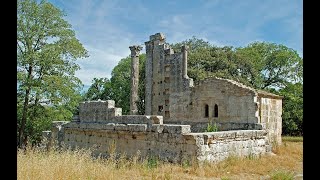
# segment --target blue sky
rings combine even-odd
[[[47,0],[67,14],[66,19],[72,26],[76,33],[77,37],[84,46],[89,52],[90,58],[77,60],[82,70],[77,71],[76,76],[81,79],[86,88],[91,85],[93,78],[111,77],[111,71],[121,59],[127,57],[130,53],[129,46],[141,44],[144,48],[144,42],[148,41],[150,35],[160,32],[165,33],[167,43],[176,43],[191,38],[194,36],[205,40],[212,44],[219,46],[232,46],[236,47],[245,46],[254,41],[262,41],[271,42],[284,45],[297,51],[303,57],[303,19],[302,0],[184,0],[112,0]],[[141,52],[145,54],[145,47]]]

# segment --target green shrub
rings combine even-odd
[[[213,125],[212,123],[211,120],[208,124],[206,129],[205,132],[217,132],[218,131],[218,127],[216,123],[216,121]]]

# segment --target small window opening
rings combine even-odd
[[[169,118],[170,116],[170,115],[169,111],[165,111],[165,117]]]
[[[218,106],[219,105],[215,104],[214,109],[214,117],[218,117]]]
[[[169,100],[165,100],[165,105],[168,106],[169,104]]]
[[[205,108],[205,117],[209,117],[209,107],[206,103]]]
[[[166,72],[170,71],[170,65],[166,65],[165,67],[165,71],[168,71]]]
[[[165,82],[166,83],[170,83],[170,78],[169,77],[165,77],[164,83]]]
[[[163,111],[163,106],[161,105],[162,106],[158,106],[158,111],[161,112]]]

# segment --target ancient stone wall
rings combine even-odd
[[[282,99],[277,98],[263,97],[259,97],[260,105],[260,113],[259,111],[260,119],[260,123],[263,127],[263,128],[268,130],[268,137],[272,140],[270,141],[276,142],[281,145],[282,124]]]
[[[207,161],[214,162],[220,161],[231,155],[247,156],[264,154],[271,151],[266,131],[262,130],[252,130],[228,131],[205,133],[191,133],[190,125],[164,124],[162,116],[155,116],[135,115],[121,116],[121,110],[115,110],[114,101],[94,101],[81,103],[79,117],[70,122],[57,122],[53,123],[52,132],[47,131],[43,133],[49,141],[46,145],[52,145],[55,141],[59,145],[63,144],[68,147],[75,148],[92,148],[94,155],[100,155],[108,157],[113,152],[124,154],[130,157],[139,154],[142,158],[153,157],[159,158],[160,160],[177,163],[186,162],[190,163]]]
[[[216,123],[219,131],[247,129],[245,130],[256,129],[256,130],[265,129],[269,131],[268,136],[271,141],[281,144],[282,122],[282,97],[269,93],[253,89],[231,80],[212,77],[199,82],[190,90],[177,93],[171,93],[169,106],[170,108],[170,118],[164,120],[165,123],[181,124],[190,124],[192,132],[204,132],[209,123]]]
[[[262,130],[250,130],[228,131],[201,133],[190,133],[190,125],[153,124],[148,127],[148,124],[127,124],[105,123],[91,123],[71,122],[63,125],[64,137],[59,140],[63,140],[63,144],[72,148],[91,148],[95,156],[100,155],[107,157],[112,153],[124,154],[129,157],[139,154],[142,158],[155,157],[161,160],[176,163],[188,162],[189,163],[197,163],[206,161],[213,162],[218,162],[230,156],[256,156],[263,155],[271,151],[271,146],[268,140],[266,131]],[[129,121],[133,121],[126,118]]]
[[[96,124],[91,123],[84,125],[81,123],[71,123],[65,126],[65,144],[69,145],[73,148],[78,147],[85,148],[94,147],[93,151],[95,155],[109,156],[113,152],[124,154],[130,157],[135,155],[139,152],[140,156],[144,158],[149,157],[155,157],[165,161],[174,162],[181,162],[181,160],[190,157],[195,157],[196,149],[193,144],[189,145],[185,143],[183,134],[190,132],[190,125],[178,125],[152,124],[149,128],[147,124],[114,124],[116,123]]]
[[[146,46],[146,52],[147,56],[146,63],[146,69],[145,106],[146,107],[145,112],[146,115],[162,115],[164,118],[166,120],[170,118],[170,111],[169,98],[172,93],[178,93],[182,92],[187,91],[193,86],[193,80],[186,75],[186,68],[187,48],[185,47],[181,49],[181,52],[174,52],[172,48],[167,44],[165,42],[165,37],[162,33],[158,33],[151,36],[149,41],[145,42]]]
[[[263,155],[266,153],[271,153],[271,146],[266,136],[267,132],[264,130],[240,130],[236,131],[223,131],[219,132],[197,133],[191,133],[185,134],[186,141],[190,144],[196,144],[197,152],[197,158],[198,162],[205,162],[203,161],[212,162],[218,162],[223,160],[230,156],[246,157],[249,156],[258,156]]]
[[[183,122],[188,124],[195,123],[206,124],[211,121],[220,124],[223,130],[231,130],[226,127],[232,126],[232,129],[241,129],[245,127],[245,124],[255,124],[259,123],[257,93],[252,89],[230,80],[215,78],[212,77],[199,82],[191,90],[193,91],[185,91],[181,93],[172,94],[170,97],[170,109],[171,115],[168,122]],[[238,125],[240,127],[234,127]]]
[[[94,147],[94,154],[99,155],[107,156],[114,151],[121,154],[125,154],[130,157],[135,155],[139,152],[142,157],[155,157],[161,160],[170,162],[179,163],[186,161],[191,163],[194,162],[201,162],[205,161],[216,162],[220,161],[232,155],[241,156],[261,155],[271,151],[271,147],[268,143],[266,136],[266,131],[262,130],[251,130],[229,131],[205,133],[190,133],[190,125],[153,124],[149,130],[147,124],[115,124],[111,123],[102,125],[92,123],[85,125],[78,123],[70,123],[65,126],[65,135],[64,139],[65,144],[69,145],[73,148],[77,147],[86,148]]]
[[[114,107],[115,103],[113,100],[108,100],[106,101],[93,101],[81,102],[79,105],[79,120],[82,122],[105,122],[110,119],[112,119],[117,116],[121,116],[122,114],[122,108],[118,108]]]

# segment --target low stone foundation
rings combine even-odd
[[[186,162],[190,163],[207,161],[210,162],[218,162],[230,156],[259,156],[271,151],[271,146],[267,139],[267,132],[264,130],[248,130],[226,131],[198,133],[191,133],[190,125],[158,124],[128,124],[106,123],[95,123],[65,122],[61,129],[55,128],[56,131],[51,133],[49,131],[43,132],[47,137],[56,134],[51,141],[48,141],[48,145],[53,145],[52,140],[56,140],[59,144],[63,144],[73,149],[78,148],[91,148],[95,156],[99,155],[108,157],[113,152],[125,154],[129,157],[136,155],[139,151],[140,157],[156,157],[164,161],[175,163],[179,163]],[[150,119],[157,119],[157,116],[149,116]],[[145,116],[141,117],[145,119],[149,119]]]
[[[121,116],[121,109],[113,107],[114,101],[95,101],[83,103],[80,107],[80,115],[74,118],[72,122],[57,121],[53,123],[52,130],[43,132],[47,146],[53,146],[56,141],[60,147],[61,144],[73,148],[91,148],[94,155],[108,156],[113,152],[124,154],[129,157],[139,154],[142,158],[149,157],[155,157],[161,160],[176,163],[188,162],[189,163],[209,161],[207,162],[218,162],[232,155],[241,156],[261,155],[271,151],[271,147],[268,140],[266,130],[240,130],[234,131],[202,132],[196,133],[191,131],[191,125],[167,124],[163,124],[163,117],[154,115],[150,116],[140,115],[135,115]],[[86,107],[86,111],[81,110]]]

